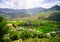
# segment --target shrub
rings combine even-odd
[[[0,42],[2,42],[2,39],[5,33],[6,35],[8,30],[7,23],[4,17],[0,16]]]
[[[9,37],[3,37],[2,40],[2,42],[10,42],[11,40],[10,41]]]
[[[10,38],[12,41],[15,40],[19,39],[20,37],[19,33],[16,31],[14,33],[14,31],[10,34]]]

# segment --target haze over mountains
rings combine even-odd
[[[34,15],[40,12],[44,11],[48,11],[51,10],[49,11],[56,10],[60,10],[60,6],[57,5],[53,7],[48,9],[42,8],[40,7],[28,9],[19,9],[21,10],[16,9],[12,9],[4,8],[0,8],[0,15],[7,17],[15,18],[16,17],[28,17],[32,15]]]

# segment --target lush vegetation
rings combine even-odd
[[[7,21],[2,17],[0,15],[0,42],[10,42],[15,40],[22,39],[23,42],[60,42],[60,36],[59,38],[60,34],[60,18],[59,20],[60,12],[58,11],[47,11],[49,12],[44,12],[38,13],[38,15],[31,17],[27,19],[21,20],[23,19],[15,21],[11,21],[7,20]],[[9,24],[11,25],[6,25]],[[48,14],[48,15],[47,16],[47,14]],[[54,31],[54,32],[53,33],[53,31]],[[58,32],[57,33],[57,31],[58,31]]]

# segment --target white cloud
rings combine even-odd
[[[26,7],[26,1],[24,0],[7,0],[9,1],[4,1],[4,3],[0,3],[1,7],[0,5],[0,8],[4,7],[2,8],[13,8],[18,9]]]
[[[31,0],[27,1],[27,8],[28,8],[31,7],[29,8],[37,7],[38,5],[38,8],[40,4],[41,5],[44,0]]]
[[[57,4],[60,5],[60,1],[56,1],[56,0],[50,3],[44,3],[45,0],[2,0],[5,2],[1,3],[0,4],[0,8],[10,8],[19,9],[23,9],[24,8],[25,9],[37,7],[49,8]]]
[[[59,0],[55,0],[50,3],[43,3],[41,6],[41,7],[46,8],[50,8],[56,5],[60,5],[60,1]]]

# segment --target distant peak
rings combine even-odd
[[[54,7],[60,7],[59,5],[55,5]]]

